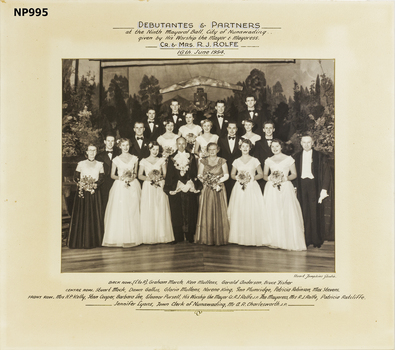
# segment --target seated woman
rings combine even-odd
[[[120,155],[114,158],[111,171],[111,178],[115,180],[109,194],[109,198],[104,219],[104,225],[105,231],[102,245],[110,247],[130,247],[140,245],[142,241],[140,226],[140,203],[141,191],[140,184],[136,178],[138,162],[138,157],[129,153],[130,144],[128,139],[122,138],[118,140],[118,145],[122,151]],[[118,175],[115,175],[117,170]]]
[[[163,187],[165,182],[166,172],[166,158],[157,158],[160,151],[160,146],[155,140],[149,143],[150,156],[141,160],[140,163],[138,178],[144,182],[143,184],[141,198],[141,224],[142,242],[146,244],[166,243],[174,241],[168,196],[163,191]]]
[[[268,181],[265,187],[263,199],[264,205],[264,212],[263,212],[266,231],[270,234],[271,240],[270,247],[280,248],[290,250],[306,250],[303,219],[301,208],[295,193],[293,185],[291,181],[297,177],[295,163],[293,158],[282,153],[283,142],[274,138],[271,144],[271,149],[274,155],[265,160],[263,175],[264,180]]]
[[[104,172],[103,163],[95,160],[97,149],[95,145],[89,145],[86,152],[87,159],[78,163],[74,176],[74,181],[78,183],[78,193],[75,197],[72,213],[67,246],[72,249],[77,248],[85,249],[99,247],[101,246],[104,231],[103,224],[102,204],[100,190],[100,186],[104,180]]]
[[[257,180],[263,178],[262,169],[258,159],[249,155],[252,146],[251,140],[246,139],[242,139],[240,147],[243,156],[236,159],[232,164],[231,178],[236,181],[231,194],[228,210],[228,214],[230,225],[229,243],[236,243],[242,245],[261,246],[270,244],[270,237],[265,230],[263,214],[263,198]]]
[[[198,179],[203,183],[203,187],[199,201],[199,206],[197,223],[195,237],[195,243],[211,245],[222,245],[227,244],[229,235],[229,223],[227,215],[227,204],[226,191],[223,183],[229,178],[226,160],[217,156],[220,147],[215,143],[209,143],[207,146],[208,157],[201,160],[198,170]]]
[[[177,149],[176,142],[178,135],[174,133],[173,134],[174,127],[174,123],[172,119],[166,119],[163,123],[165,127],[165,133],[158,137],[157,141],[159,145],[163,148],[163,156],[167,159],[169,155],[173,154]]]
[[[191,152],[194,153],[194,151],[196,139],[202,132],[202,128],[200,126],[193,123],[195,119],[195,114],[192,112],[187,112],[185,116],[185,118],[186,124],[180,127],[179,130],[178,134],[179,136],[183,136],[186,140],[187,144],[187,148],[186,149]]]
[[[207,145],[210,143],[217,143],[219,138],[217,134],[212,134],[211,131],[213,124],[211,120],[207,119],[206,119],[201,122],[203,130],[203,134],[197,137],[196,139],[195,148],[195,152],[197,156],[201,159],[206,157],[208,156],[207,149]]]
[[[243,124],[245,131],[246,131],[244,135],[242,135],[242,138],[247,139],[249,139],[254,146],[257,141],[261,140],[261,136],[257,134],[252,132],[252,130],[254,126],[255,125],[253,121],[249,119],[245,119],[247,120],[243,120],[242,124]]]

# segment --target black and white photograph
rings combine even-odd
[[[335,131],[335,60],[297,59],[252,60],[194,59],[156,60],[62,59],[62,272],[335,272],[335,193],[334,189]]]
[[[321,1],[211,0],[130,0],[26,1],[1,1],[0,16],[1,61],[0,120],[0,349],[91,350],[145,349],[156,350],[228,349],[299,350],[357,349],[390,350],[394,348],[394,65],[394,43],[395,3],[388,1]]]

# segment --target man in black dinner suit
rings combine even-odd
[[[231,173],[233,161],[241,156],[241,151],[239,148],[239,142],[240,138],[237,134],[237,126],[235,121],[229,121],[227,128],[228,135],[220,137],[218,141],[218,144],[220,148],[218,155],[226,160],[228,168],[229,174]],[[230,197],[233,187],[236,181],[230,178],[224,183],[226,190],[228,202]]]
[[[173,99],[171,102],[170,107],[170,113],[168,117],[169,119],[173,120],[174,124],[174,128],[173,133],[178,134],[179,129],[182,125],[186,125],[185,124],[184,112],[180,110],[180,106],[177,100]]]
[[[149,140],[144,137],[144,130],[145,130],[143,122],[135,122],[134,127],[134,136],[131,138],[130,143],[130,148],[129,153],[138,157],[139,161],[144,158],[148,157],[150,154],[148,144],[149,144]]]
[[[263,128],[264,116],[262,111],[256,109],[255,107],[256,101],[254,96],[248,95],[246,99],[245,103],[247,107],[247,110],[243,111],[238,114],[238,125],[237,125],[241,132],[245,131],[242,124],[243,120],[249,119],[253,121],[255,125],[254,126],[252,131],[257,134],[261,136],[263,136]]]
[[[170,207],[173,230],[175,239],[174,243],[183,242],[185,237],[190,243],[194,243],[194,238],[196,227],[198,211],[198,200],[197,193],[203,186],[197,178],[197,165],[196,160],[193,154],[186,150],[186,140],[182,137],[177,138],[177,151],[169,157],[167,171],[164,188],[165,193],[168,195]]]
[[[139,161],[140,162],[142,158],[146,158],[150,155],[149,148],[149,140],[145,138],[144,137],[144,130],[145,130],[143,122],[135,122],[134,127],[134,133],[135,135],[131,138],[130,142],[130,146],[129,153],[138,157]],[[143,185],[143,181],[139,179],[140,184],[141,186]],[[137,169],[137,174],[138,172],[138,167]]]
[[[269,120],[264,122],[263,128],[263,132],[264,136],[260,140],[256,142],[253,154],[254,158],[255,157],[260,161],[262,169],[264,168],[264,164],[266,159],[274,155],[271,149],[271,143],[273,139],[273,134],[275,130],[273,122]],[[266,181],[261,178],[258,182],[261,188],[263,193]]]
[[[225,111],[225,101],[221,100],[218,100],[215,107],[216,111],[215,113],[211,114],[210,118],[208,118],[212,121],[213,125],[212,130],[211,128],[211,133],[218,135],[220,137],[224,137],[227,133],[227,127],[229,122],[228,118],[226,118],[224,113]]]
[[[96,155],[96,160],[97,160],[103,163],[105,177],[104,175],[104,181],[100,187],[100,190],[102,201],[103,212],[105,212],[106,206],[108,201],[109,193],[114,181],[111,177],[112,160],[119,154],[119,150],[114,148],[115,142],[115,135],[110,132],[105,135],[104,143],[106,147],[105,151],[101,152]]]
[[[310,134],[304,134],[301,139],[302,151],[295,154],[295,164],[297,172],[297,194],[302,210],[304,222],[306,246],[312,245],[316,247],[320,248],[323,243],[325,237],[324,216],[324,209],[322,201],[334,193],[328,193],[330,188],[334,188],[331,185],[331,176],[326,155],[313,149],[314,140]]]
[[[150,141],[156,141],[159,136],[163,133],[163,129],[156,119],[156,113],[154,109],[154,108],[149,107],[147,113],[146,112],[147,118],[144,122],[144,138]]]

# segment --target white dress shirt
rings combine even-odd
[[[232,136],[228,136],[229,148],[230,148],[231,153],[233,153],[235,145],[236,138],[234,136],[234,139],[229,139]]]
[[[302,165],[301,178],[303,179],[307,178],[314,179],[314,177],[312,173],[312,165],[311,167],[312,161],[312,150],[308,151],[303,151],[302,154]]]

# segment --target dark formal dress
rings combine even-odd
[[[97,187],[94,191],[94,193],[87,191],[82,192],[83,197],[79,196],[78,189],[75,196],[69,232],[68,243],[68,247],[73,249],[75,248],[86,249],[100,247],[103,237],[104,230],[103,223],[103,216],[102,203],[100,191],[100,186],[104,177],[103,163],[96,161],[94,164],[88,160],[85,160],[78,163],[75,174],[74,179],[77,182],[84,177],[89,176],[96,180]]]
[[[184,235],[189,242],[194,242],[198,209],[198,198],[196,193],[190,191],[184,192],[180,189],[190,180],[192,181],[196,190],[200,190],[201,184],[199,180],[197,180],[197,166],[195,156],[187,151],[185,151],[186,155],[182,154],[181,156],[178,151],[169,157],[166,177],[164,191],[168,194],[170,206],[173,230],[176,242],[180,242],[184,241]],[[177,191],[177,194],[171,195],[169,191]]]
[[[302,178],[303,172],[303,155],[304,151],[298,152],[295,156],[295,164],[297,172],[297,196],[302,208],[305,230],[305,236],[306,246],[313,245],[316,247],[320,247],[324,241],[325,233],[325,226],[324,209],[323,204],[317,203],[322,189],[326,189],[329,195],[333,196],[330,190],[334,187],[331,184],[332,180],[326,156],[322,153],[314,150],[312,150],[311,163],[311,172],[314,178]]]
[[[196,243],[211,245],[223,245],[227,244],[229,236],[229,223],[227,215],[227,201],[224,183],[219,184],[221,188],[220,192],[204,184],[199,201],[199,208],[198,215],[195,238]],[[221,177],[224,175],[222,167],[226,162],[226,160],[219,157],[216,165],[212,166],[208,163],[208,159],[202,159],[201,162],[204,166],[203,175],[209,173]]]
[[[248,119],[252,120],[255,124],[252,131],[257,134],[261,136],[263,136],[263,124],[265,120],[264,118],[265,118],[262,111],[254,109],[253,111],[249,111],[247,110],[243,111],[238,114],[238,130],[240,134],[241,135],[245,133],[245,130],[243,126],[242,121]]]
[[[145,127],[144,134],[144,138],[148,140],[149,141],[156,141],[159,136],[165,131],[162,124],[155,120],[155,121],[151,123],[147,119],[144,123],[144,129]]]
[[[240,136],[235,136],[235,141],[230,141],[228,136],[219,138],[218,143],[220,150],[217,155],[225,159],[227,164],[229,173],[231,172],[232,168],[232,164],[235,159],[239,158],[242,154],[239,148],[239,144]],[[227,199],[229,203],[229,201],[232,190],[236,180],[230,178],[225,182],[225,186],[227,195]],[[235,144],[231,151],[231,142]]]
[[[297,251],[306,250],[302,212],[291,181],[282,182],[279,187],[273,186],[273,182],[268,181],[265,187],[263,199],[264,201],[264,209],[263,213],[264,217],[265,230],[271,238],[271,247]],[[294,159],[290,156],[288,156],[279,163],[274,162],[271,157],[267,159],[264,164],[270,168],[270,174],[277,170],[285,175],[283,176],[289,176],[290,168],[294,163]]]
[[[215,113],[210,116],[209,120],[211,120],[213,124],[213,126],[210,133],[218,135],[220,137],[224,137],[226,134],[227,136],[227,129],[229,122],[228,118],[223,115],[222,114],[222,118],[217,117],[219,116]],[[220,124],[220,120],[222,119],[222,127]]]
[[[262,136],[261,140],[257,141],[253,150],[253,154],[252,155],[258,159],[260,163],[264,165],[267,158],[273,156],[273,153],[269,144],[270,143],[271,145],[271,139],[269,143],[264,137],[266,136]],[[257,181],[263,193],[266,182],[263,178]]]
[[[104,218],[104,214],[107,204],[110,190],[112,186],[114,181],[111,177],[112,159],[113,159],[119,154],[119,150],[113,149],[113,152],[109,153],[111,154],[111,160],[109,154],[107,151],[100,152],[102,153],[97,154],[96,159],[101,162],[103,163],[104,171],[104,180],[101,186],[100,191],[102,198],[103,216]]]

